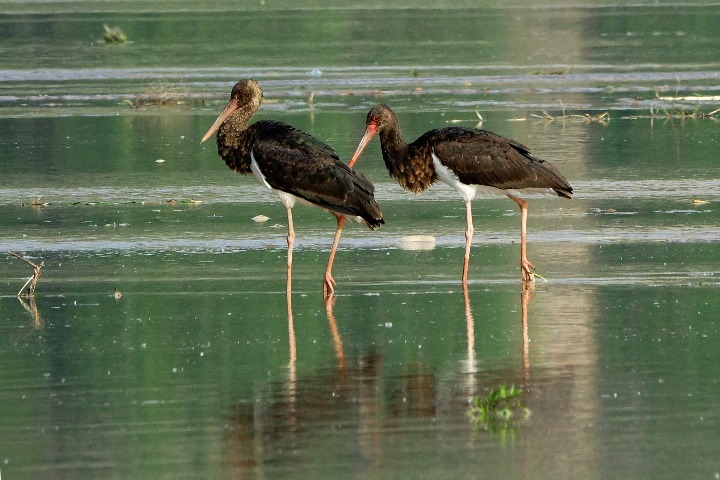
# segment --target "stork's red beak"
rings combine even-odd
[[[238,100],[233,98],[229,101],[227,105],[223,111],[218,117],[210,128],[206,133],[202,139],[200,143],[202,143],[207,140],[211,135],[217,131],[217,130],[224,122],[239,106]]]
[[[356,150],[351,159],[348,165],[351,169],[361,155],[364,150],[367,146],[372,138],[377,132],[377,128],[376,124],[372,123],[368,124],[364,134],[359,143]]]

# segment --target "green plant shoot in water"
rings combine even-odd
[[[120,44],[127,43],[128,39],[124,32],[118,27],[111,27],[104,23],[104,32],[103,39],[105,44]]]
[[[474,398],[468,413],[472,421],[476,427],[483,426],[485,430],[504,433],[509,429],[514,429],[517,423],[518,419],[524,420],[529,417],[530,411],[524,403],[519,397],[524,391],[514,386],[509,387],[502,385],[489,391],[486,397],[482,398],[478,397]]]

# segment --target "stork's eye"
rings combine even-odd
[[[377,115],[374,115],[371,120],[371,123],[377,125],[379,123],[379,119]]]

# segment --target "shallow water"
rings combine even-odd
[[[718,301],[720,242],[716,120],[718,77],[717,5],[682,4],[520,5],[511,8],[387,3],[299,9],[292,4],[199,7],[194,3],[4,2],[0,22],[0,250],[18,252],[44,265],[34,303],[14,298],[31,271],[16,257],[0,258],[0,471],[6,478],[439,478],[718,478],[717,398],[720,393]],[[529,256],[544,278],[529,295],[521,289],[518,262],[519,212],[506,198],[478,199],[473,206],[475,229],[468,296],[459,284],[464,242],[464,204],[450,187],[438,185],[419,197],[404,192],[387,175],[375,140],[356,167],[374,182],[387,225],[374,232],[354,224],[345,229],[333,274],[339,285],[334,305],[323,304],[321,283],[335,223],[325,212],[300,206],[295,209],[296,242],[291,299],[285,296],[286,220],[283,206],[253,180],[229,173],[211,143],[198,141],[224,105],[233,82],[252,75],[265,89],[265,102],[257,117],[285,120],[330,143],[345,160],[354,152],[369,107],[383,101],[395,107],[408,140],[433,127],[455,124],[483,127],[518,140],[562,170],[576,191],[572,201],[540,196],[530,198]],[[517,385],[530,416],[483,424],[469,418],[470,401],[501,385]],[[103,23],[122,27],[132,43],[113,46],[99,44]],[[251,219],[260,213],[271,218],[263,224]],[[411,234],[432,240],[410,242]]]

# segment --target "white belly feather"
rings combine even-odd
[[[289,209],[294,207],[297,199],[299,198],[289,193],[274,189],[269,185],[256,160],[252,151],[250,152],[251,162],[250,166],[253,174],[259,183],[269,189],[277,193],[285,207]]]
[[[516,189],[503,189],[487,185],[467,184],[462,183],[454,172],[442,164],[440,160],[433,151],[431,155],[435,171],[438,179],[456,189],[462,196],[466,202],[472,201],[478,194],[482,197],[493,197],[498,195],[507,196],[524,197],[530,194],[556,195],[552,189],[546,188],[524,188],[520,190]]]
[[[283,191],[272,188],[268,183],[258,164],[251,150],[250,154],[251,158],[251,170],[254,176],[260,184],[273,191],[277,194],[285,207],[289,209],[293,208],[297,201],[310,206],[318,206],[304,199]],[[365,223],[361,216],[350,216],[349,219],[357,221],[359,223]]]

